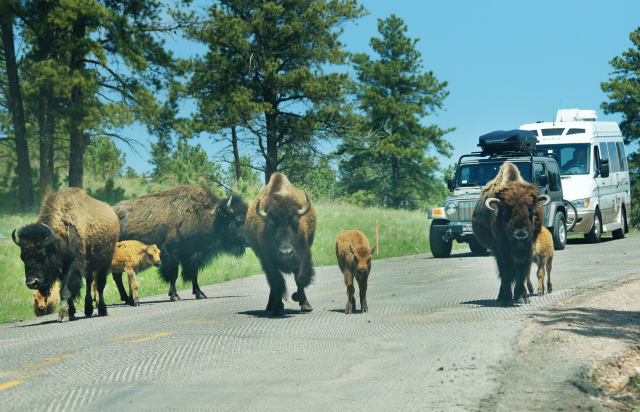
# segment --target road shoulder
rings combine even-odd
[[[497,366],[498,388],[496,392],[480,401],[480,409],[489,411],[528,411],[607,410],[602,401],[603,392],[593,381],[590,371],[640,345],[640,275],[633,275],[627,279],[587,290],[583,293],[553,305],[531,316],[533,320],[518,336],[514,350],[514,358],[506,360]]]

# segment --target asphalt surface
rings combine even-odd
[[[535,312],[579,292],[638,273],[640,236],[613,241],[609,238],[597,245],[572,243],[555,255],[552,274],[553,293],[530,298],[530,304],[503,308],[495,306],[499,285],[494,258],[473,256],[463,249],[448,259],[435,259],[426,254],[373,262],[368,294],[369,313],[356,313],[345,316],[346,288],[337,266],[316,268],[316,281],[306,291],[314,312],[301,314],[297,302],[285,301],[286,317],[270,318],[264,310],[269,293],[264,275],[260,275],[202,288],[210,299],[195,301],[189,291],[181,291],[182,302],[169,302],[167,295],[141,299],[141,307],[109,306],[109,317],[84,318],[80,308],[77,320],[63,324],[55,323],[56,315],[0,326],[0,409],[4,411],[135,410],[308,411],[467,411],[481,408],[481,402],[498,389],[497,365],[512,358],[517,335]],[[288,278],[289,290],[295,290],[292,277]]]

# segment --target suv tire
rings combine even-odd
[[[434,230],[434,223],[431,224],[429,236],[430,246],[431,252],[435,258],[446,258],[450,256],[452,248],[452,241],[446,242],[442,239],[442,234]]]
[[[586,240],[590,243],[598,243],[601,241],[602,229],[602,222],[601,215],[598,209],[596,209],[594,217],[594,222],[590,232],[584,235]]]
[[[554,225],[552,234],[553,240],[553,245],[555,250],[564,250],[566,246],[567,242],[566,219],[564,213],[561,212],[557,212],[554,219]]]
[[[622,228],[612,231],[612,235],[614,239],[623,239],[627,230],[626,212],[624,207],[622,207],[621,216],[622,224]]]
[[[475,238],[471,238],[468,243],[472,253],[479,255],[486,255],[488,254],[488,250],[481,245]]]

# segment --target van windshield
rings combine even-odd
[[[582,143],[580,144],[563,144],[541,145],[536,145],[536,150],[539,152],[546,152],[551,151],[558,157],[561,175],[572,175],[589,174],[590,164],[591,145],[587,143]]]
[[[489,181],[496,177],[499,171],[500,167],[503,163],[490,163],[464,164],[460,166],[458,173],[458,178],[456,184],[457,187],[466,186],[466,187],[475,186],[484,187]],[[527,162],[512,162],[518,169],[523,179],[529,183],[531,180],[531,163]]]

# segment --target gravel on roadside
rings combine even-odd
[[[481,401],[480,409],[489,411],[516,411],[632,410],[637,401],[629,384],[638,373],[635,368],[640,366],[640,353],[637,349],[640,344],[640,273],[621,281],[590,289],[533,315],[534,321],[523,330],[517,339],[514,358],[505,360],[497,367],[498,385],[496,392]]]

